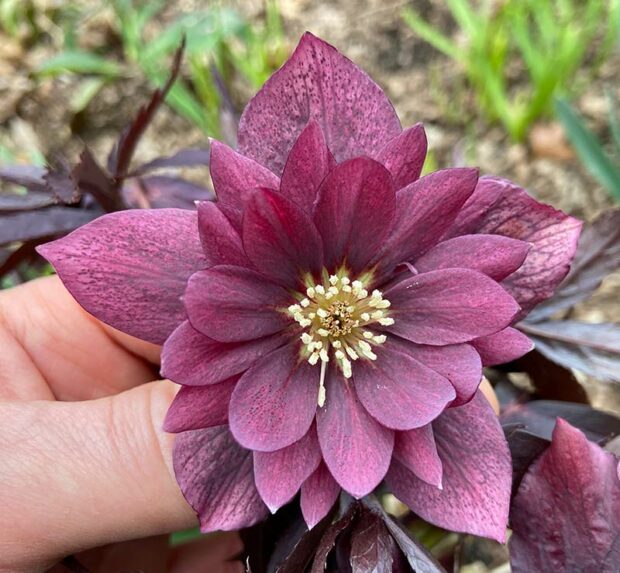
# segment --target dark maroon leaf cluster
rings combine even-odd
[[[165,85],[154,92],[149,102],[141,108],[134,119],[121,135],[108,156],[107,169],[102,168],[86,147],[76,164],[71,166],[64,160],[53,161],[46,167],[14,165],[0,169],[0,182],[27,188],[25,194],[0,193],[0,278],[24,262],[35,263],[41,261],[35,251],[36,246],[54,238],[61,237],[105,213],[134,208],[162,208],[171,207],[194,209],[196,201],[212,200],[214,194],[207,186],[194,183],[173,174],[151,174],[156,170],[184,167],[208,167],[210,149],[183,149],[169,157],[160,157],[140,166],[130,169],[136,148],[179,74],[183,50],[183,44],[176,53],[170,75]]]

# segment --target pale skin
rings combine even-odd
[[[0,573],[44,572],[66,555],[77,553],[80,561],[94,572],[116,572],[129,568],[153,572],[189,573],[193,571],[231,573],[243,570],[241,564],[228,561],[241,551],[241,542],[235,534],[222,534],[171,552],[167,547],[167,533],[197,525],[196,517],[181,495],[172,473],[171,452],[174,437],[161,431],[162,419],[178,387],[168,381],[155,381],[160,348],[133,338],[100,323],[78,305],[56,277],[46,277],[0,293],[0,509]],[[497,411],[497,402],[488,381],[481,387]]]

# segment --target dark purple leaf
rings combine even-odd
[[[595,444],[588,442],[582,433],[560,418],[554,430],[552,444],[532,466],[524,478],[514,501],[511,517],[513,533],[510,542],[511,564],[513,573],[553,572],[578,573],[617,573],[620,562],[620,478],[618,474],[618,460]]]
[[[569,320],[549,321],[535,324],[521,323],[518,327],[535,341],[537,350],[550,359],[564,366],[578,370],[598,378],[620,382],[620,327],[610,323],[593,324]]]
[[[536,395],[542,399],[551,399],[582,403],[589,403],[586,391],[576,378],[571,370],[549,359],[535,349],[512,364],[516,370],[527,372],[536,390]]]
[[[337,521],[331,524],[322,537],[317,548],[314,560],[312,566],[311,573],[323,573],[325,569],[325,565],[328,557],[335,545],[337,537],[350,527],[357,515],[359,507],[357,503],[353,503],[345,514]]]
[[[530,466],[534,461],[548,446],[551,441],[524,430],[522,424],[513,423],[503,425],[503,429],[505,433],[511,453],[513,470],[513,478],[512,487],[513,495],[516,493],[523,477]]]
[[[143,175],[154,170],[164,168],[197,167],[201,166],[208,167],[210,160],[210,149],[206,148],[187,148],[181,150],[170,156],[160,157],[140,166],[130,174],[131,177]]]
[[[0,193],[0,212],[13,212],[33,210],[49,206],[55,203],[54,197],[48,193],[38,192],[29,192],[23,195],[14,193]]]
[[[136,208],[165,208],[172,207],[188,209],[195,209],[195,202],[213,200],[214,196],[213,192],[209,189],[177,177],[161,175],[142,177],[127,181],[123,187],[122,194],[125,202],[128,206]]]
[[[426,549],[406,532],[399,523],[392,519],[383,509],[379,503],[371,498],[366,498],[364,503],[383,517],[384,523],[405,556],[412,569],[417,573],[445,573],[444,569]]]
[[[587,405],[558,401],[536,400],[523,404],[519,404],[508,407],[500,416],[502,424],[521,424],[524,430],[546,440],[550,440],[556,419],[560,417],[566,420],[584,432],[589,439],[598,442],[604,442],[620,434],[620,419],[611,414],[595,409]]]
[[[69,207],[55,206],[44,209],[0,215],[0,246],[16,242],[20,242],[47,237],[53,237],[63,235],[92,220],[102,213],[98,211],[71,208]]]
[[[29,165],[13,165],[0,168],[0,180],[5,182],[23,186],[32,191],[45,191],[45,182],[44,177],[46,170],[41,167]]]
[[[567,310],[577,303],[586,299],[599,287],[602,281],[607,275],[620,267],[620,207],[602,214],[582,231],[579,241],[578,248],[569,273],[553,297],[539,305],[527,318],[527,322],[538,322],[547,318],[559,311]]]
[[[185,47],[185,37],[176,52],[173,61],[171,72],[164,86],[154,92],[149,103],[142,107],[129,127],[124,130],[108,158],[108,169],[113,175],[117,185],[126,177],[136,148],[139,141],[150,124],[158,109],[163,102],[178,76]]]
[[[73,170],[72,175],[76,185],[80,192],[91,194],[106,212],[112,212],[124,208],[118,195],[116,185],[114,181],[103,169],[97,162],[89,150],[86,147],[80,156],[80,160]]]
[[[392,569],[394,542],[385,525],[381,515],[362,507],[360,516],[356,523],[351,535],[350,562],[353,573],[391,573]]]

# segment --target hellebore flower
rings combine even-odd
[[[478,391],[482,365],[509,361],[531,350],[531,342],[510,325],[551,294],[568,270],[580,228],[579,222],[530,198],[523,190],[501,179],[479,179],[476,169],[447,169],[419,178],[427,149],[422,125],[403,130],[388,98],[368,76],[327,44],[307,33],[289,61],[269,80],[247,107],[240,121],[238,151],[214,141],[211,148],[211,174],[218,202],[199,204],[197,213],[168,209],[110,214],[41,249],[77,300],[99,319],[135,336],[163,345],[162,374],[183,386],[171,407],[164,427],[180,433],[175,446],[175,472],[185,496],[199,514],[203,530],[240,528],[257,521],[301,492],[301,506],[310,527],[329,511],[341,488],[358,498],[368,494],[383,480],[422,517],[447,528],[503,539],[510,492],[510,457],[499,423]]]

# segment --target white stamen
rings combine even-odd
[[[344,358],[343,358],[341,362],[342,366],[343,374],[346,378],[351,378],[352,374],[352,367],[351,363],[348,359]]]
[[[359,356],[351,347],[347,346],[345,349],[347,353],[351,358],[352,360],[356,360],[360,357]]]
[[[374,311],[371,315],[371,318],[376,320],[381,318],[385,315],[384,314],[382,310],[376,310],[378,311]]]
[[[338,276],[336,275],[331,275],[329,278],[329,280],[330,284],[334,286],[338,284],[339,280]]]
[[[360,316],[363,321],[368,322],[370,319],[370,314],[368,313],[362,313]]]
[[[322,348],[319,353],[320,359],[324,362],[326,363],[329,362],[329,355],[326,348]]]
[[[325,381],[326,371],[327,362],[323,361],[321,365],[320,379],[320,383],[317,402],[319,407],[323,407],[325,403],[326,397]]]
[[[319,295],[324,295],[325,293],[325,288],[321,285],[317,285],[315,288],[316,293],[321,294]]]
[[[319,353],[317,352],[313,352],[308,359],[308,362],[313,366],[317,364],[319,360]]]
[[[386,342],[387,336],[385,335],[377,335],[373,337],[373,341],[377,344],[382,344]]]
[[[314,288],[313,287],[309,287],[306,291],[307,296],[312,299],[314,298],[316,293]]]
[[[394,319],[390,318],[382,318],[377,321],[383,326],[389,326],[394,324]]]
[[[374,335],[373,334],[372,332],[368,331],[364,331],[363,334],[364,338],[368,339],[372,339]]]
[[[329,332],[325,329],[321,329],[323,328],[319,329],[318,328],[317,332],[320,336],[324,337],[328,337],[329,336]]]
[[[310,304],[310,303],[309,299],[305,298],[300,301],[300,305],[304,308],[307,308]]]
[[[312,336],[309,334],[305,332],[301,335],[301,339],[304,344],[311,344],[313,341],[314,340]]]

